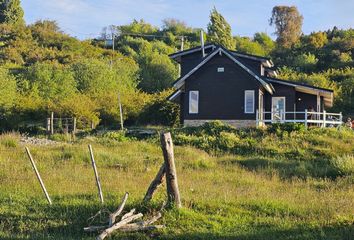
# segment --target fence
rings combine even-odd
[[[343,124],[343,118],[342,113],[327,113],[326,111],[320,112],[309,111],[307,110],[299,112],[293,111],[294,112],[274,111],[264,111],[260,112],[257,108],[256,112],[256,116],[257,126],[263,126],[268,123],[304,123],[305,127],[310,126],[308,125],[313,125],[321,127],[331,127],[338,126]]]

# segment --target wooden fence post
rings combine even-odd
[[[321,127],[325,128],[326,126],[326,112],[327,111],[323,110],[323,126]]]
[[[173,144],[172,140],[171,135],[168,131],[167,133],[161,133],[160,139],[161,143],[162,153],[163,151],[164,160],[166,171],[166,183],[167,187],[168,203],[170,205],[174,205],[178,208],[182,208],[178,185],[177,176],[174,158]]]
[[[52,203],[47,191],[43,182],[38,171],[36,166],[29,149],[27,148],[29,147],[25,147],[26,151],[31,163],[36,175],[38,180],[40,183],[42,189],[44,193],[49,204],[51,205]]]
[[[305,122],[305,127],[307,130],[308,125],[307,120],[308,116],[307,109],[305,109],[305,117],[304,122],[305,120],[304,124]]]
[[[258,128],[260,126],[259,121],[259,111],[257,108],[256,113],[256,127]]]
[[[54,112],[51,112],[50,123],[51,128],[50,129],[50,134],[53,135],[54,133]]]
[[[88,145],[89,150],[91,159],[92,165],[94,171],[97,187],[98,187],[99,197],[102,204],[104,203],[103,195],[101,187],[100,180],[98,174],[97,169],[94,158],[93,151],[91,145]]]
[[[47,134],[50,134],[51,130],[51,118],[47,118],[46,126]]]
[[[74,117],[73,120],[73,127],[72,131],[75,136],[76,132],[76,117]]]

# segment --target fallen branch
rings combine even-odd
[[[163,163],[154,179],[151,183],[147,191],[143,200],[145,202],[147,202],[151,200],[154,193],[159,186],[160,185],[163,183],[165,174],[166,172],[165,164]]]
[[[133,215],[117,223],[116,223],[112,226],[104,230],[96,239],[99,240],[103,240],[105,238],[114,231],[131,222],[142,217],[144,215],[140,213],[139,214]]]
[[[123,220],[131,216],[135,213],[135,209],[132,209],[131,211],[122,216],[121,220]]]
[[[163,225],[155,225],[145,226],[141,226],[134,224],[128,224],[118,229],[123,232],[128,232],[143,231],[147,231],[159,229],[166,227]]]
[[[86,232],[94,232],[106,229],[108,226],[88,226],[90,227],[85,227],[84,230]]]
[[[129,194],[130,193],[126,192],[123,198],[121,203],[115,212],[111,213],[109,216],[109,226],[111,227],[115,222],[116,217],[120,215],[120,214],[123,210],[129,195]]]

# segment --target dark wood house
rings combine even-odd
[[[181,77],[174,82],[173,86],[176,90],[169,98],[169,100],[180,104],[181,123],[186,126],[200,125],[210,120],[221,120],[237,127],[258,126],[274,122],[299,122],[321,124],[325,126],[329,124],[338,124],[341,114],[330,114],[325,112],[325,107],[331,107],[333,103],[333,90],[321,88],[301,83],[278,79],[273,62],[268,58],[246,54],[229,50],[214,44],[208,44],[203,47],[198,47],[171,54],[170,57],[179,63],[181,68]]]

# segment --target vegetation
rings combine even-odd
[[[230,26],[222,15],[217,11],[215,7],[214,7],[210,15],[210,22],[208,25],[208,40],[217,44],[219,44],[227,48],[228,49],[235,49],[235,41],[232,37],[231,28]]]
[[[91,122],[103,128],[119,126],[120,116],[117,96],[119,92],[123,108],[123,118],[127,126],[142,124],[178,125],[178,106],[163,100],[173,92],[169,88],[179,75],[179,67],[167,55],[180,49],[183,41],[185,49],[200,44],[200,29],[193,28],[176,19],[165,19],[161,28],[152,25],[142,20],[133,20],[130,24],[117,26],[113,25],[103,30],[100,38],[81,41],[62,32],[55,21],[41,20],[29,25],[24,24],[20,0],[0,1],[0,82],[2,86],[0,97],[0,131],[17,129],[23,131],[35,130],[42,126],[45,118],[53,111],[56,116],[76,116],[79,126],[89,126]],[[323,32],[314,32],[308,35],[300,35],[302,18],[296,7],[282,7],[276,6],[273,11],[272,22],[278,30],[278,41],[274,41],[265,33],[256,33],[252,38],[232,35],[230,26],[222,15],[214,8],[211,12],[206,41],[219,43],[230,49],[236,49],[241,52],[271,57],[277,66],[281,78],[310,83],[316,86],[335,89],[334,107],[328,111],[342,111],[346,117],[353,115],[354,87],[354,64],[352,56],[354,47],[354,29],[342,30],[336,28]],[[111,38],[114,34],[115,52],[105,43],[105,39]]]
[[[278,44],[282,47],[288,48],[297,42],[300,37],[302,32],[301,27],[302,29],[303,18],[300,14],[295,6],[287,7],[289,6],[275,6],[272,11],[272,16],[270,19],[270,25],[275,25],[276,30],[275,33],[277,36],[277,40]]]
[[[267,131],[248,129],[240,131],[216,122],[201,127],[177,131],[173,135],[176,145],[175,154],[179,183],[184,209],[166,211],[163,218],[159,223],[166,225],[166,229],[150,234],[115,234],[112,239],[224,239],[350,239],[353,233],[353,215],[354,181],[352,132],[334,129],[301,131],[298,126],[277,126]],[[162,186],[158,191],[152,203],[145,205],[141,203],[144,193],[163,161],[157,134],[144,141],[118,131],[79,138],[75,141],[57,136],[58,144],[47,146],[29,146],[53,202],[53,206],[48,206],[17,134],[13,133],[0,136],[0,220],[0,239],[92,239],[95,235],[83,233],[83,228],[90,223],[89,218],[102,208],[114,210],[126,190],[131,194],[128,209],[134,207],[147,214],[159,208],[166,194]],[[88,152],[87,145],[92,143],[104,194],[105,204],[100,206]],[[103,212],[93,223],[99,224],[106,217]]]

